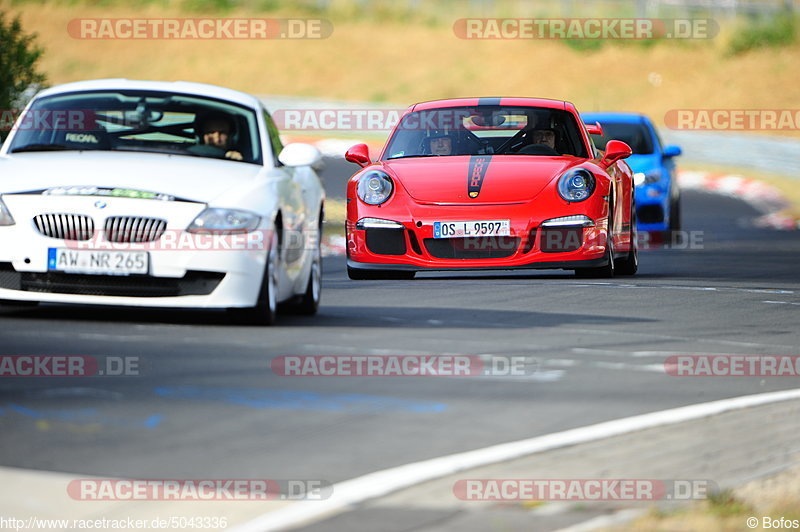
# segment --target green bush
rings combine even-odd
[[[744,515],[753,513],[753,509],[751,506],[734,496],[732,490],[725,490],[708,494],[707,502],[711,513],[720,517],[727,517]]]
[[[769,20],[760,19],[752,20],[748,25],[738,30],[728,44],[728,54],[733,55],[738,55],[754,49],[769,47],[780,47],[790,45],[797,41],[797,31],[794,17],[789,14],[784,14]]]
[[[0,67],[0,110],[10,110],[22,107],[25,103],[22,99],[32,87],[43,86],[47,78],[41,73],[37,71],[37,64],[44,50],[35,44],[36,34],[24,34],[19,15],[7,22],[5,11],[0,11]],[[8,124],[3,124],[0,128],[0,141],[4,140],[8,132]]]
[[[604,44],[602,39],[591,39],[587,38],[585,39],[563,39],[563,43],[574,50],[581,52],[599,51]]]

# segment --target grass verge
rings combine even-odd
[[[51,83],[108,77],[197,81],[227,86],[255,94],[287,94],[302,97],[320,97],[351,101],[395,102],[400,105],[441,98],[473,96],[537,96],[573,101],[581,111],[634,111],[646,113],[660,124],[668,111],[676,109],[795,109],[800,98],[800,84],[795,82],[800,66],[800,43],[774,48],[752,48],[738,55],[727,55],[728,32],[715,39],[671,41],[648,47],[636,45],[604,46],[595,50],[576,50],[556,40],[524,39],[498,40],[464,40],[454,34],[453,21],[470,14],[464,3],[444,16],[442,23],[429,25],[396,17],[381,20],[345,17],[332,18],[333,32],[330,38],[289,40],[190,40],[78,39],[66,32],[70,20],[82,18],[156,18],[185,17],[188,13],[178,5],[143,2],[134,6],[101,2],[18,3],[0,0],[0,9],[21,13],[24,26],[38,33],[37,41],[46,49],[41,65]],[[281,12],[254,12],[233,5],[222,14],[227,17],[272,16],[308,16],[307,10],[293,9],[286,3],[276,3]],[[219,11],[202,11],[195,16],[220,16]],[[797,130],[782,133],[800,136]]]
[[[668,511],[653,509],[648,514],[621,527],[603,529],[603,532],[635,531],[660,532],[693,531],[716,532],[726,532],[758,530],[790,529],[791,527],[774,526],[776,521],[782,518],[787,521],[800,520],[800,465],[773,476],[758,479],[733,490],[726,490],[680,509]],[[752,517],[758,521],[755,527],[748,526],[748,521]]]
[[[714,165],[695,163],[687,163],[680,166],[682,170],[699,171],[714,173],[737,175],[747,178],[762,181],[773,186],[780,191],[791,205],[781,213],[793,216],[796,219],[800,220],[800,179],[784,175],[749,169],[742,170],[741,168],[718,165]]]

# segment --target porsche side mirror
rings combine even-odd
[[[363,168],[372,163],[369,154],[369,147],[365,144],[357,144],[348,150],[345,155],[345,159],[350,162],[357,164]]]
[[[663,158],[669,158],[678,156],[682,154],[682,151],[680,147],[675,145],[669,145],[663,148]]]
[[[602,136],[603,135],[603,131],[602,127],[599,123],[599,122],[594,123],[596,124],[585,124],[588,133],[592,135],[598,135]]]
[[[630,146],[622,141],[615,140],[611,140],[607,142],[605,154],[600,162],[606,167],[610,166],[619,160],[627,158],[632,154],[632,150]]]

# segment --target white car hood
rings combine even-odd
[[[177,155],[115,151],[74,151],[54,152],[50,151],[13,154],[0,158],[0,194],[33,192],[60,187],[80,186],[106,188],[122,188],[168,195],[180,199],[204,203],[208,203],[230,190],[254,180],[264,168],[260,165],[208,158]]]

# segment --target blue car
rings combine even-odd
[[[680,147],[672,145],[664,146],[656,129],[649,118],[641,114],[629,113],[605,112],[607,113],[587,113],[580,115],[586,124],[601,123],[603,135],[591,135],[596,147],[604,151],[607,141],[613,139],[622,141],[631,146],[633,153],[626,161],[634,172],[636,191],[637,228],[641,231],[679,231],[681,227],[680,202],[680,191],[678,186],[674,158],[682,153]]]

